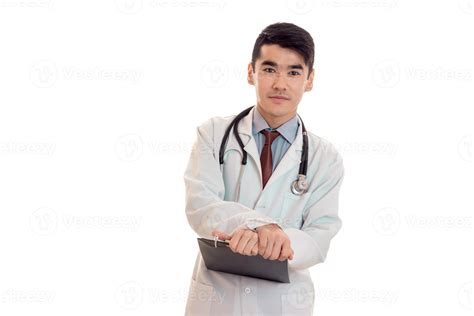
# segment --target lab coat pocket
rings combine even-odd
[[[194,280],[191,280],[191,285],[187,303],[186,311],[186,315],[209,315],[212,301],[215,296],[214,289],[212,286],[200,283]]]
[[[290,192],[288,192],[284,195],[283,199],[281,213],[281,223],[284,228],[295,228],[300,229],[302,225],[303,219],[303,196],[297,196]]]

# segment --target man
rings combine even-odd
[[[237,129],[249,158],[246,164],[242,164],[242,150],[234,134],[230,133],[224,153],[224,163],[220,165],[219,156],[220,146],[226,130],[234,117],[213,117],[197,128],[198,136],[184,177],[186,186],[186,214],[190,225],[200,237],[228,240],[232,251],[249,256],[260,255],[269,260],[288,260],[290,283],[286,284],[208,270],[199,252],[196,260],[186,310],[186,315],[308,315],[312,313],[314,301],[314,289],[308,268],[325,260],[331,240],[341,227],[341,222],[338,216],[338,196],[344,173],[342,158],[331,143],[308,132],[309,143],[307,178],[309,187],[303,195],[292,194],[291,185],[298,175],[303,141],[302,122],[297,115],[297,108],[304,93],[312,90],[314,75],[314,43],[309,33],[296,25],[288,23],[276,23],[265,28],[256,40],[251,61],[248,66],[248,83],[255,87],[257,100],[256,105],[241,121]]]

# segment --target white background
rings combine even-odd
[[[471,315],[472,307],[473,119],[473,1],[318,0],[312,1],[164,1],[158,0],[96,1],[0,0],[0,315],[182,315],[197,250],[196,236],[189,226],[184,213],[184,182],[182,177],[198,125],[210,117],[232,115],[255,103],[255,89],[247,84],[245,75],[255,39],[263,28],[276,21],[293,22],[312,33],[316,45],[314,90],[303,97],[298,110],[310,131],[333,142],[343,155],[346,173],[340,196],[340,214],[344,227],[334,239],[326,262],[311,269],[316,289],[315,315]]]

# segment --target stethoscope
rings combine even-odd
[[[306,179],[307,168],[308,162],[308,136],[303,122],[300,116],[298,115],[300,119],[302,126],[303,143],[302,148],[302,152],[298,175],[296,180],[293,181],[291,185],[291,192],[296,195],[301,195],[305,193],[308,189],[309,185]],[[247,153],[244,149],[244,145],[238,132],[238,125],[242,118],[248,115],[251,110],[254,107],[252,106],[243,111],[235,117],[227,128],[221,143],[219,154],[219,161],[222,168],[224,161],[224,155],[225,149],[230,132],[233,126],[233,133],[243,153],[242,162],[243,168],[247,163]],[[243,171],[242,167],[240,178],[241,178]]]

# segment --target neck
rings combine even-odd
[[[266,121],[270,128],[275,129],[282,125],[292,118],[296,115],[296,112],[291,112],[286,115],[282,116],[275,116],[262,110],[258,104],[256,108],[260,114],[265,120]]]

